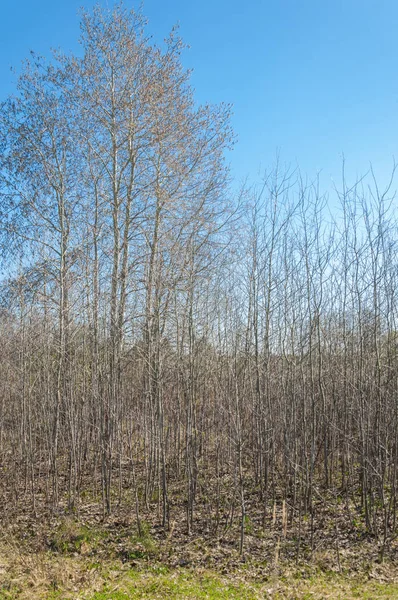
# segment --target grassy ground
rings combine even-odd
[[[352,598],[382,599],[398,598],[398,586],[389,584],[348,582],[341,578],[332,580],[319,577],[305,583],[294,581],[280,581],[276,579],[262,586],[234,582],[227,579],[221,579],[210,573],[198,574],[185,572],[157,576],[133,577],[134,581],[121,589],[98,592],[90,597],[94,600],[113,600],[169,598],[181,599],[186,598],[219,600],[224,599],[249,600],[273,598],[277,599],[310,598],[339,598],[348,600]]]
[[[262,571],[260,567],[235,569],[229,573],[221,573],[201,567],[189,567],[169,568],[160,563],[143,560],[123,563],[119,560],[104,560],[94,563],[91,557],[77,552],[60,552],[46,551],[35,553],[20,552],[8,542],[0,550],[0,600],[7,600],[69,600],[186,599],[232,600],[281,599],[314,599],[333,598],[345,600],[358,599],[398,599],[398,583],[391,580],[388,566],[379,565],[375,572],[370,572],[365,576],[321,571],[316,565],[292,569],[285,565]]]
[[[325,534],[313,552],[303,550],[300,560],[296,557],[295,544],[270,530],[269,538],[246,534],[244,558],[237,553],[235,534],[213,542],[198,533],[192,536],[182,535],[175,525],[166,533],[154,523],[143,521],[139,536],[133,521],[83,519],[69,516],[47,521],[20,521],[0,531],[0,600],[76,600],[181,599],[238,600],[277,599],[282,600],[305,599],[398,599],[398,554],[391,551],[385,562],[381,563],[375,541],[358,536],[358,542],[344,545],[343,537],[337,547],[323,543]]]
[[[112,515],[104,518],[101,503],[87,491],[75,511],[68,511],[65,497],[60,503],[57,512],[46,509],[44,496],[38,499],[36,512],[27,502],[22,489],[20,495],[3,499],[0,508],[0,600],[64,600],[185,599],[278,599],[282,600],[335,598],[344,600],[359,599],[398,599],[398,535],[388,538],[384,547],[384,538],[368,531],[360,507],[360,499],[323,493],[314,504],[312,518],[305,514],[298,525],[295,513],[286,514],[285,503],[277,502],[265,513],[255,493],[247,498],[251,518],[245,521],[244,556],[239,555],[240,523],[238,514],[233,520],[225,506],[220,508],[220,513],[209,513],[209,504],[206,498],[197,503],[194,526],[188,535],[182,499],[171,506],[169,527],[162,528],[157,497],[147,509],[142,507],[139,528],[134,515],[134,503],[129,505],[130,491],[126,490],[126,500],[119,507],[115,501]]]
[[[331,577],[319,575],[304,581],[286,578],[272,578],[264,584],[240,581],[233,577],[221,577],[211,572],[197,572],[184,570],[163,573],[150,570],[138,572],[134,570],[127,572],[119,571],[115,567],[110,575],[104,580],[90,584],[86,583],[69,585],[55,584],[43,580],[32,582],[28,577],[24,580],[5,580],[0,591],[0,599],[5,600],[24,599],[28,598],[53,600],[62,599],[88,600],[169,599],[249,600],[266,599],[323,599],[329,598],[346,600],[357,599],[389,599],[398,598],[398,585],[368,581],[349,580],[340,575]]]

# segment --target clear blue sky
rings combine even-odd
[[[283,162],[298,164],[306,172],[312,174],[321,169],[324,183],[339,177],[341,154],[345,154],[350,174],[366,171],[370,160],[382,178],[386,176],[394,155],[398,161],[398,0],[215,0],[145,0],[143,9],[149,20],[148,32],[153,34],[155,40],[162,40],[174,23],[179,22],[182,37],[192,48],[184,54],[184,64],[194,69],[192,80],[198,101],[231,102],[234,106],[233,125],[239,141],[229,158],[235,178],[254,177],[272,162],[278,149]],[[31,48],[47,56],[50,46],[76,51],[79,32],[78,10],[81,4],[88,8],[94,3],[90,0],[2,0],[0,24],[0,99],[13,91],[13,77],[9,66],[18,67]],[[126,6],[138,6],[127,0]]]

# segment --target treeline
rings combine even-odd
[[[260,518],[263,525],[277,503],[286,508],[290,521],[301,523],[325,493],[360,509],[366,531],[382,540],[384,548],[395,535],[397,510],[398,420],[397,231],[393,178],[382,191],[372,173],[350,185],[344,175],[330,198],[320,192],[319,185],[277,165],[263,179],[259,187],[246,187],[236,198],[231,195],[224,155],[233,142],[229,106],[197,106],[180,55],[183,46],[175,30],[159,49],[146,37],[143,17],[119,7],[110,12],[99,8],[82,16],[82,52],[76,56],[57,53],[49,63],[34,54],[22,69],[17,95],[3,103],[0,115],[0,204],[3,268],[0,322],[0,481],[4,512],[14,513],[20,501],[31,510],[78,510],[88,495],[102,505],[105,516],[117,505],[131,505],[140,528],[140,514],[157,503],[162,526],[169,527],[170,512],[184,509],[187,532],[194,530],[197,506],[204,508],[215,535],[225,521],[240,523],[239,543],[242,551],[248,519]]]

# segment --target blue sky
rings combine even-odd
[[[323,183],[328,187],[332,179],[339,179],[342,152],[346,157],[348,172],[352,175],[366,171],[371,160],[381,179],[387,177],[394,155],[398,161],[398,77],[397,62],[398,2],[393,0],[251,0],[244,2],[233,0],[145,0],[143,9],[149,20],[148,32],[158,41],[164,38],[174,23],[179,22],[182,37],[191,47],[184,55],[184,64],[193,69],[192,81],[199,102],[227,101],[234,105],[233,125],[237,136],[237,144],[229,158],[235,179],[255,178],[272,163],[278,150],[283,162],[297,165],[311,176],[321,170]],[[4,0],[1,4],[0,33],[0,99],[13,91],[14,76],[10,71],[11,66],[18,67],[31,48],[47,56],[51,46],[76,51],[79,32],[79,6],[92,6],[91,0],[21,0],[14,2]],[[125,0],[126,6],[138,6],[129,0]]]

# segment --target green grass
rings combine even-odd
[[[71,518],[65,518],[54,530],[49,541],[49,545],[52,551],[58,552],[62,554],[66,554],[81,551],[84,544],[92,546],[95,546],[98,541],[107,534],[102,530],[96,530],[88,527]]]
[[[190,571],[150,572],[139,573],[131,571],[125,580],[117,584],[117,588],[105,584],[105,590],[86,597],[90,600],[111,600],[146,599],[150,600],[159,598],[172,599],[181,599],[190,598],[200,600],[210,599],[215,600],[229,599],[234,600],[253,600],[261,597],[254,590],[250,590],[251,586],[228,581],[228,578],[222,578],[212,573],[196,574]]]
[[[247,581],[243,582],[227,576],[223,577],[211,572],[197,573],[193,571],[179,570],[160,572],[150,570],[141,572],[131,571],[121,581],[105,584],[104,590],[83,596],[85,600],[153,600],[157,599],[180,600],[186,599],[207,600],[257,600],[261,599],[286,600],[332,599],[349,600],[361,599],[368,600],[377,600],[398,599],[398,584],[390,584],[368,581],[351,580],[341,575],[319,575],[306,580],[298,580],[294,578],[274,578],[262,584]]]

